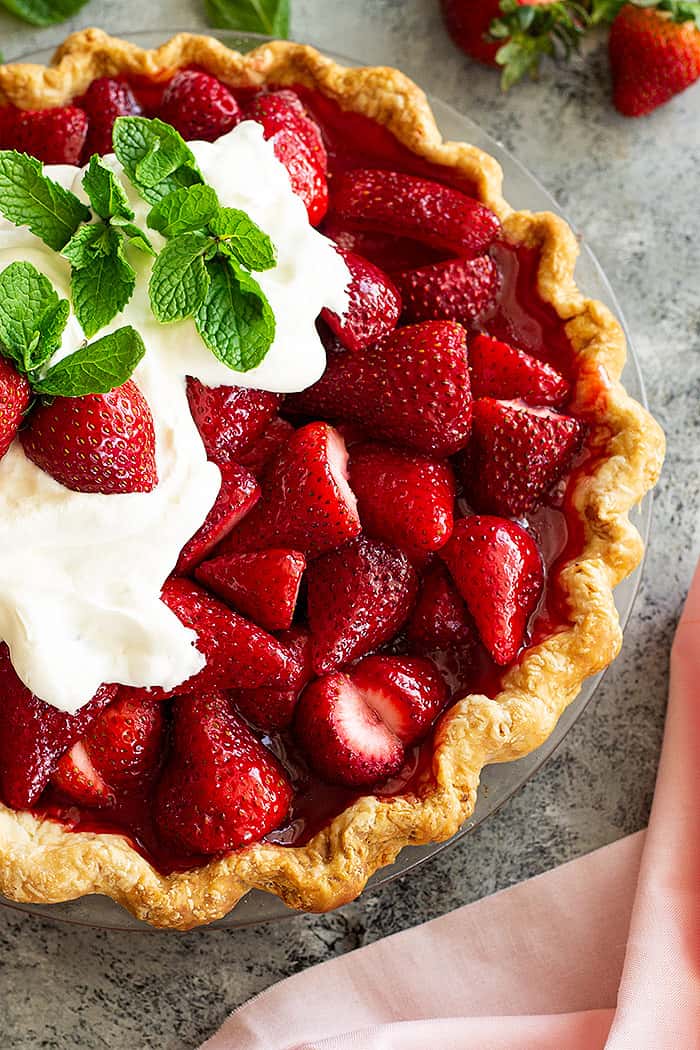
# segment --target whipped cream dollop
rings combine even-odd
[[[162,326],[151,314],[147,286],[152,260],[132,254],[138,277],[132,301],[100,335],[129,323],[142,335],[147,351],[133,377],[151,407],[155,429],[158,484],[152,492],[109,495],[78,493],[65,488],[27,459],[17,439],[0,462],[0,638],[8,644],[15,671],[31,691],[56,708],[73,713],[90,700],[101,683],[174,688],[205,665],[194,634],[160,600],[160,591],[184,544],[202,524],[217,495],[221,481],[218,468],[208,461],[186,399],[186,375],[192,375],[208,385],[240,385],[278,392],[300,391],[319,379],[325,367],[325,353],[314,324],[324,305],[342,314],[347,307],[348,270],[331,243],[309,225],[305,205],[292,191],[288,176],[256,122],[245,122],[214,143],[189,143],[205,180],[217,190],[221,204],[242,209],[270,236],[277,249],[277,267],[256,275],[276,315],[275,343],[259,366],[245,373],[231,371],[206,348],[190,320]],[[29,232],[0,219],[0,271],[16,260],[28,260],[51,280],[60,296],[69,298],[69,264]],[[83,198],[80,169],[48,165],[46,173]],[[81,328],[72,314],[55,360],[74,352],[84,339]],[[148,208],[123,176],[138,223],[144,228]],[[123,175],[114,156],[104,161]],[[165,242],[153,233],[156,249]]]

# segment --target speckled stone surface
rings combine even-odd
[[[446,39],[434,0],[293,0],[295,36],[372,62],[398,65],[426,88],[466,112],[516,154],[559,200],[597,253],[621,300],[645,374],[650,404],[668,435],[668,458],[656,499],[652,537],[642,588],[620,655],[592,702],[556,754],[519,794],[482,828],[405,879],[328,917],[298,917],[276,926],[226,932],[200,931],[189,934],[129,934],[69,927],[4,909],[0,911],[0,1042],[17,1050],[44,1048],[191,1050],[238,1004],[286,975],[437,915],[586,852],[641,827],[647,820],[662,729],[670,638],[698,550],[700,414],[700,309],[698,305],[700,221],[696,192],[700,147],[700,85],[644,121],[627,121],[612,110],[604,45],[594,42],[585,58],[501,97],[495,74],[470,64]],[[95,0],[70,27],[95,24],[110,30],[201,25],[201,4],[188,0],[146,6],[139,0]],[[65,29],[34,32],[0,15],[0,45],[7,59],[59,41]]]

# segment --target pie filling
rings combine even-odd
[[[390,558],[394,567],[376,600],[384,602],[399,570],[411,578],[405,605],[388,638],[350,652],[315,668],[312,685],[298,687],[307,709],[301,717],[296,696],[281,728],[269,730],[255,721],[248,704],[236,703],[241,690],[231,690],[228,701],[266,748],[276,756],[291,789],[264,840],[283,845],[302,845],[363,793],[385,798],[418,790],[429,769],[435,725],[448,704],[471,692],[496,696],[503,675],[524,649],[567,625],[567,608],[557,585],[558,568],[579,554],[583,544],[582,527],[568,500],[574,478],[589,468],[594,453],[587,445],[580,409],[570,448],[550,484],[538,492],[524,511],[510,514],[469,503],[469,471],[478,470],[483,481],[492,462],[474,468],[475,430],[454,455],[435,454],[431,458],[448,467],[420,467],[432,471],[456,469],[457,487],[453,500],[454,521],[470,521],[474,512],[519,525],[527,542],[535,541],[543,572],[543,587],[518,577],[518,587],[531,588],[523,605],[526,622],[513,652],[504,659],[498,641],[485,643],[481,624],[475,624],[468,581],[461,578],[456,547],[442,557],[443,544],[430,551],[395,553],[399,546],[366,526],[370,515],[360,494],[359,515],[369,540],[350,539],[353,558],[364,543],[381,546],[384,572]],[[367,258],[397,283],[416,316],[399,320],[399,327],[427,322],[420,289],[413,299],[410,272],[458,258],[456,251],[439,244],[437,234],[427,242],[373,225],[371,219],[353,223],[333,202],[340,175],[362,169],[408,174],[449,186],[467,195],[473,189],[450,170],[431,165],[401,146],[386,128],[362,116],[342,111],[332,100],[300,86],[295,92],[321,129],[327,154],[331,207],[318,226],[343,249]],[[135,777],[117,777],[98,806],[80,802],[54,776],[31,809],[74,830],[121,833],[162,873],[185,870],[257,839],[245,832],[221,849],[191,850],[163,830],[152,801],[172,751],[183,746],[180,737],[173,742],[172,699],[155,700],[162,723],[159,750]],[[483,286],[477,281],[473,308],[459,315],[470,345],[479,334],[491,337],[484,345],[485,354],[496,341],[549,365],[557,383],[573,384],[577,367],[562,322],[536,289],[537,251],[510,245],[498,236],[474,256],[490,274],[491,288],[479,299]],[[407,447],[371,421],[360,423],[351,413],[309,410],[305,391],[299,401],[281,399],[263,432],[273,441],[277,427],[283,449],[291,434],[321,419],[337,426],[349,449],[349,488],[362,450],[364,484],[371,484],[373,470],[383,469],[382,448],[388,444],[396,456],[423,457],[426,451]],[[426,578],[453,596],[467,625],[449,644],[416,643],[415,608],[426,592]],[[286,644],[295,628],[307,628],[307,588],[320,585],[309,580],[309,572],[320,574],[313,566],[332,557],[333,547],[322,551],[306,550],[306,557],[285,555],[290,572],[303,569],[292,629],[268,625],[266,612],[257,621]],[[485,401],[491,412],[527,413],[531,421],[576,417],[567,399],[538,405],[537,395],[516,392],[501,398],[481,397],[483,420],[487,420]],[[391,661],[401,656],[422,662],[412,666],[421,681],[416,729],[395,722],[403,703],[385,699],[401,667]],[[329,747],[315,734],[326,710],[332,711],[332,747],[352,748],[352,740],[361,740],[369,763],[379,751],[389,773],[373,783],[370,772],[344,753],[336,760],[345,772],[337,778],[329,770]],[[160,115],[167,85],[133,78],[128,82],[146,115]],[[319,328],[330,355],[351,355],[357,351],[342,346],[343,334],[319,320]],[[335,461],[328,445],[329,470],[343,492],[344,453]],[[205,553],[205,562],[237,550],[225,536],[220,547]],[[255,104],[255,92],[231,90],[243,109]],[[207,585],[208,577],[193,564],[185,567],[185,575]],[[261,437],[242,450],[241,463],[250,465],[256,458],[251,449]],[[186,788],[186,764],[170,786]],[[276,551],[274,529],[263,542],[263,550]],[[274,454],[265,468],[254,468],[262,478],[274,471]],[[512,615],[503,610],[510,627],[523,611],[519,606]],[[504,461],[523,469],[509,447]],[[277,546],[287,551],[294,546],[286,533]],[[315,740],[309,759],[304,726]],[[439,695],[426,716],[427,695]],[[73,747],[74,766],[80,762],[80,748]],[[490,568],[481,579],[484,588],[492,577]],[[415,694],[402,678],[398,688]],[[238,611],[255,621],[247,605]],[[218,583],[211,591],[227,600]],[[255,759],[250,760],[248,771],[255,778]],[[377,655],[389,661],[370,664]],[[480,423],[488,438],[489,422]],[[533,463],[540,452],[533,446]],[[473,542],[490,542],[478,535]],[[228,535],[235,538],[239,525]]]

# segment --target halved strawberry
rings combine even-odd
[[[368,260],[383,272],[393,276],[399,272],[427,265],[444,258],[445,253],[412,239],[365,229],[353,228],[347,225],[331,214],[324,220],[323,231],[325,235],[336,243],[340,249],[354,253]]]
[[[208,458],[219,465],[239,459],[239,454],[250,447],[263,433],[273,419],[280,401],[279,395],[265,391],[235,386],[208,387],[195,378],[187,377],[187,394],[190,410],[204,444]]]
[[[186,140],[203,140],[212,142],[232,129],[241,119],[241,111],[234,97],[227,87],[214,76],[199,70],[180,70],[171,80],[163,95],[158,115],[162,120],[176,128]]]
[[[3,728],[0,734],[0,794],[5,803],[15,809],[27,809],[36,801],[46,786],[61,756],[78,740],[83,737],[91,723],[115,695],[117,686],[101,686],[90,702],[73,715],[63,712],[39,699],[22,683],[13,668],[7,646],[0,644],[0,720]]]
[[[254,509],[220,546],[218,553],[242,552],[273,547],[283,547],[301,552],[310,558],[341,545],[361,531],[355,498],[347,482],[347,450],[338,432],[325,423],[316,422],[297,429],[269,467],[262,482],[262,498]]]
[[[258,479],[262,477],[268,466],[289,442],[294,431],[294,427],[287,420],[275,416],[260,436],[256,439],[242,452],[238,456],[238,462],[249,469],[254,476]]]
[[[426,179],[398,172],[373,169],[355,169],[340,174],[334,179],[331,205],[333,216],[347,223],[378,231],[416,239],[433,247],[468,257],[482,254],[499,234],[501,225],[494,213],[474,199],[454,189]]]
[[[90,807],[97,807],[109,805],[114,801],[114,793],[93,764],[83,741],[79,741],[61,757],[51,778],[51,784],[65,796],[78,804]]]
[[[419,594],[407,627],[407,636],[411,645],[421,651],[444,650],[470,643],[474,638],[473,623],[468,613],[464,602],[441,562],[435,562],[426,571],[422,579]]]
[[[284,90],[273,92],[262,92],[255,96],[246,111],[246,116],[262,124],[265,138],[272,141],[276,157],[287,169],[294,192],[303,200],[308,212],[309,222],[315,226],[323,219],[328,207],[327,157],[320,130],[313,120],[305,113],[303,105],[294,92]]]
[[[27,381],[13,366],[6,358],[0,356],[0,459],[5,455],[15,437],[31,399],[31,390]]]
[[[233,712],[224,694],[212,693],[177,698],[173,705],[173,744],[171,756],[163,772],[154,796],[154,820],[162,838],[190,852],[209,854],[237,848],[259,840],[283,821],[292,798],[292,788],[280,764]]]
[[[162,704],[148,700],[140,700],[126,696],[122,693],[100,714],[90,727],[82,742],[95,768],[110,787],[124,787],[151,775],[157,768],[161,754],[165,722]]]
[[[108,77],[100,77],[92,82],[83,96],[76,102],[87,114],[89,122],[87,136],[83,150],[82,162],[86,163],[94,152],[103,155],[113,152],[112,141],[113,124],[118,116],[137,115],[143,112],[131,88],[126,82]]]
[[[474,398],[493,398],[505,400],[521,399],[531,405],[559,407],[567,401],[570,394],[570,383],[552,366],[508,344],[480,333],[469,343],[469,362],[472,394]]]
[[[447,541],[452,531],[455,484],[453,472],[449,463],[376,443],[367,443],[353,446],[349,463],[349,481],[358,501],[358,510],[364,532],[372,537],[392,543],[408,553],[435,551]]]
[[[519,516],[534,506],[551,486],[564,474],[582,442],[586,427],[578,420],[546,409],[535,410],[513,403],[484,398],[474,402],[472,437],[462,464],[462,474],[468,500],[475,509],[508,516]]]
[[[352,787],[369,786],[398,772],[404,761],[404,746],[366,702],[348,674],[334,672],[312,682],[302,694],[296,710],[294,726],[296,739],[314,768],[320,776],[329,781]]]
[[[455,259],[397,273],[394,278],[403,303],[403,320],[407,322],[418,322],[436,319],[449,319],[468,324],[487,317],[495,308],[501,281],[499,272],[493,260],[487,254],[471,259]]]
[[[32,411],[28,426],[19,433],[26,456],[66,487],[75,491],[108,494],[151,491],[158,481],[155,457],[155,436],[151,411],[145,399],[133,381],[129,381],[105,394],[93,394],[80,397],[62,397],[40,404]]]
[[[380,269],[354,253],[338,249],[348,268],[350,275],[350,282],[347,289],[349,300],[348,308],[342,317],[327,308],[323,310],[321,315],[345,348],[354,351],[365,349],[377,340],[395,329],[401,310],[401,300],[395,285]]]
[[[365,654],[393,637],[407,619],[417,591],[416,575],[405,554],[394,547],[362,536],[320,558],[307,569],[308,616],[312,637],[312,660],[315,673],[323,674]]]
[[[272,631],[290,628],[293,618],[302,577],[306,566],[305,556],[297,551],[276,548],[257,552],[223,555],[212,559],[199,566],[195,574],[197,579],[215,593],[266,630]]]
[[[239,689],[230,691],[231,699],[238,710],[248,722],[267,733],[288,728],[292,721],[295,708],[302,690],[312,678],[313,672],[311,661],[311,644],[309,632],[305,627],[295,626],[288,630],[279,632],[278,639],[292,654],[298,663],[299,672],[290,678],[289,687],[285,689],[266,687],[250,690]]]
[[[541,556],[534,540],[523,528],[514,522],[497,517],[475,515],[456,522],[452,538],[440,552],[474,620],[482,640],[497,664],[505,665],[514,658],[523,643],[529,618],[536,607],[542,592],[544,580]]]
[[[307,390],[286,398],[285,406],[294,412],[359,423],[368,427],[376,437],[438,456],[450,455],[466,445],[470,433],[471,405],[465,330],[454,321],[425,323],[401,328],[365,351],[329,355],[325,373],[319,381]]]
[[[11,106],[1,106],[0,111],[0,149],[13,149],[34,156],[45,164],[79,164],[88,129],[88,118],[82,109],[72,106],[38,110],[21,110]]]
[[[260,488],[254,476],[244,467],[232,462],[219,464],[221,475],[221,487],[214,503],[203,524],[184,546],[179,556],[175,569],[177,574],[187,574],[213,551],[217,544],[226,537],[254,506],[260,497]]]
[[[449,690],[435,665],[429,658],[375,655],[364,658],[349,674],[355,686],[362,693],[364,701],[406,747],[411,746],[425,734],[449,699]]]

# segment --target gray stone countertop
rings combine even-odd
[[[700,159],[700,85],[644,120],[625,120],[611,108],[605,47],[601,40],[567,68],[548,68],[541,82],[522,84],[503,97],[495,73],[472,65],[446,39],[435,0],[293,0],[295,37],[375,63],[398,65],[428,90],[470,115],[538,175],[597,253],[620,298],[643,369],[651,407],[668,436],[668,457],[656,498],[652,536],[641,590],[620,655],[595,697],[553,758],[504,808],[477,831],[406,878],[327,917],[296,917],[278,925],[238,931],[199,931],[185,935],[121,933],[72,927],[0,909],[0,1041],[17,1050],[45,1048],[190,1050],[215,1029],[231,1009],[280,978],[451,909],[582,854],[644,826],[647,819],[662,731],[670,640],[698,549],[700,407],[700,209],[696,200]],[[93,24],[128,34],[126,27],[185,27],[203,24],[200,2],[179,0],[148,6],[137,0],[93,0],[69,28]],[[59,41],[66,27],[36,32],[0,14],[0,46],[7,59]]]

